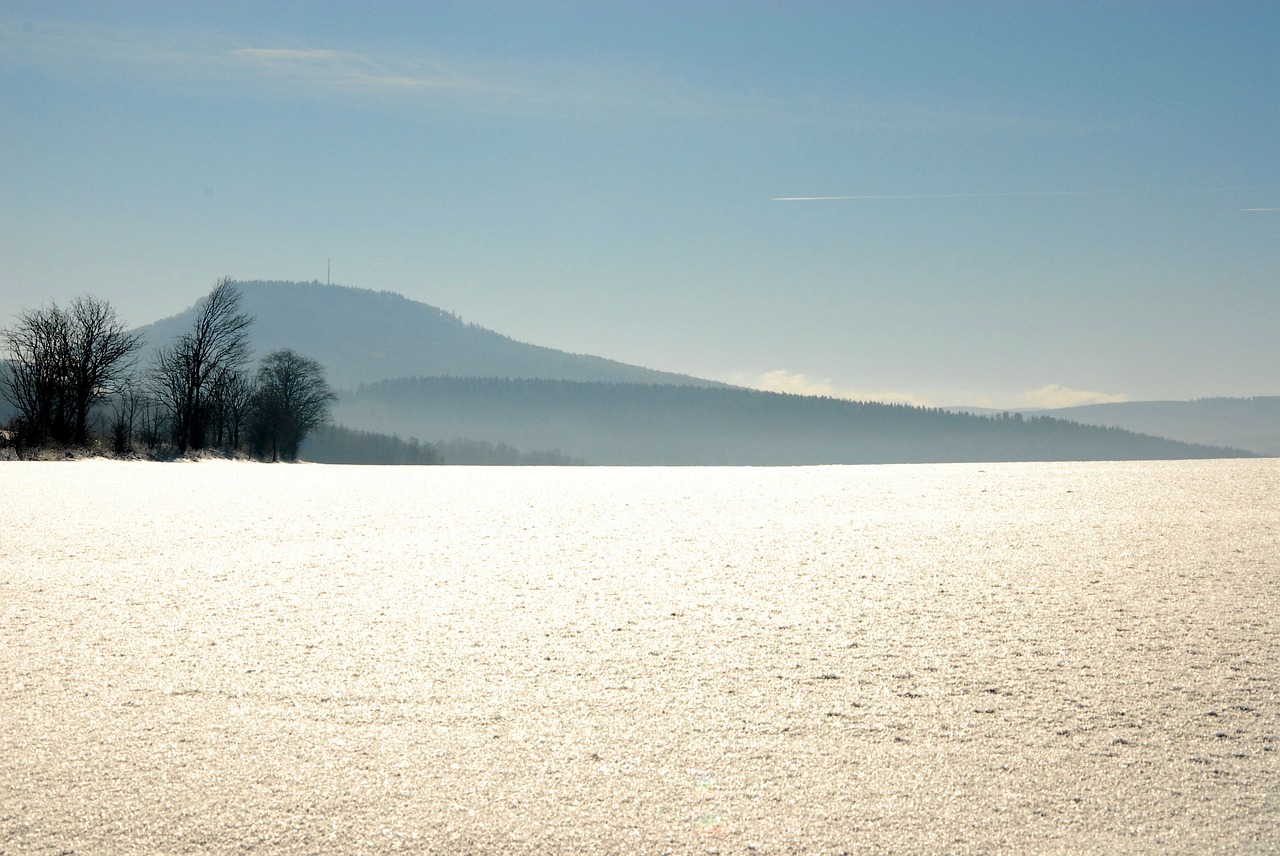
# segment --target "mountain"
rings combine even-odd
[[[594,464],[635,465],[789,465],[847,463],[1171,459],[1248,456],[1240,451],[1184,443],[1045,417],[998,416],[986,417],[898,405],[872,404],[733,388],[516,379],[431,377],[390,380],[368,385],[341,399],[335,406],[335,420],[352,428],[431,440],[459,437],[529,449],[549,449]]]
[[[471,376],[721,386],[713,381],[643,368],[594,356],[580,355],[523,343],[462,320],[449,312],[392,293],[314,283],[240,281],[243,311],[255,318],[249,334],[257,356],[279,348],[291,348],[322,363],[331,386],[341,389],[392,378],[415,376]],[[183,312],[139,329],[152,347],[159,347],[191,328],[198,303]]]

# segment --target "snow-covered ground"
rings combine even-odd
[[[1280,468],[1272,460],[742,469],[366,468],[97,461],[0,464],[0,853],[115,852],[844,852],[1243,852],[1280,848]]]

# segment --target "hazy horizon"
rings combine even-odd
[[[0,149],[10,167],[0,190],[0,327],[22,310],[92,292],[141,327],[194,304],[219,277],[324,282],[397,292],[523,342],[762,389],[931,405],[1008,408],[1280,394],[1279,314],[1280,120],[1270,107],[1280,74],[1272,55],[1280,8],[1260,1],[1223,5],[942,3],[775,6],[444,3],[350,7],[233,3],[188,5],[9,2],[0,14],[0,102],[9,118]]]

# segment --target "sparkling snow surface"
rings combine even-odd
[[[1276,851],[1280,837],[1280,461],[708,469],[402,468],[93,462],[0,464],[0,853],[232,852],[639,853]]]

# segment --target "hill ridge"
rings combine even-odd
[[[703,388],[676,385],[483,378],[428,377],[391,379],[364,386],[337,403],[335,413],[339,422],[357,429],[387,431],[432,442],[460,437],[524,448],[552,449],[597,465],[810,465],[814,464],[1173,459],[1252,456],[1240,450],[1192,444],[1048,417],[984,417],[908,405],[865,402],[736,388]]]
[[[242,293],[244,311],[256,318],[249,337],[257,353],[289,346],[322,363],[332,386],[344,389],[389,378],[446,375],[670,383],[700,386],[725,386],[714,381],[526,343],[460,318],[455,314],[395,292],[321,283],[274,280],[237,281]],[[186,330],[199,302],[181,312],[138,328],[154,348]]]

